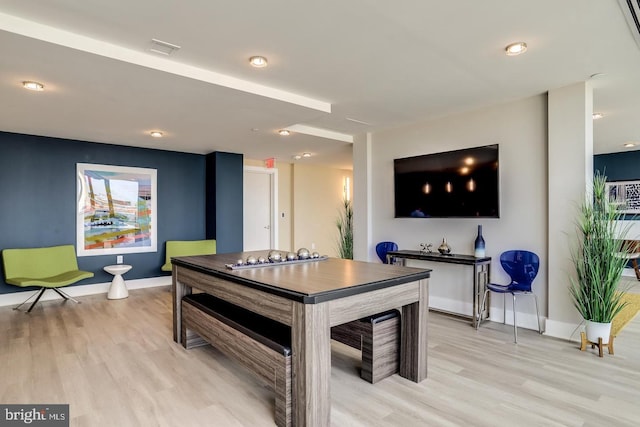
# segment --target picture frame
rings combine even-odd
[[[77,232],[77,256],[83,256],[153,252],[157,252],[157,169],[95,164],[77,163],[77,214],[76,218]]]
[[[618,208],[618,212],[625,214],[640,214],[640,180],[635,180],[631,181],[622,181],[606,182],[606,190],[610,201],[614,203]]]

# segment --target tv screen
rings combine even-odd
[[[394,159],[395,213],[396,218],[414,217],[418,218],[441,217],[472,217],[499,218],[499,150],[497,145],[492,145],[398,159]]]

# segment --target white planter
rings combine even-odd
[[[611,331],[611,322],[607,323],[602,323],[586,320],[586,330],[587,340],[594,343],[598,343],[598,338],[602,338],[602,344],[608,344],[609,339]]]

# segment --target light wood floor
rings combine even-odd
[[[70,403],[71,426],[273,426],[273,395],[250,375],[209,346],[187,351],[172,341],[170,295],[166,287],[130,291],[128,300],[107,301],[104,294],[81,298],[82,304],[45,302],[29,315],[0,307],[0,403]],[[360,379],[357,372],[359,353],[339,343],[333,343],[332,368],[332,426],[636,426],[640,424],[640,319],[636,319],[616,340],[614,356],[597,357],[596,351],[580,352],[575,343],[544,337],[530,330],[519,330],[519,344],[513,345],[511,327],[500,324],[486,324],[477,332],[466,322],[431,313],[430,317],[429,378],[418,385],[395,375],[372,385]]]

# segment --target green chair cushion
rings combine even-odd
[[[18,277],[7,279],[6,282],[13,285],[22,287],[33,286],[38,286],[46,288],[55,288],[65,286],[76,282],[83,279],[93,277],[94,273],[79,270],[77,271],[69,271],[52,277],[33,279],[35,278],[22,277]]]
[[[162,271],[172,271],[171,257],[202,255],[216,254],[216,240],[212,239],[208,240],[178,241],[166,241],[166,254],[165,263],[161,268]]]

